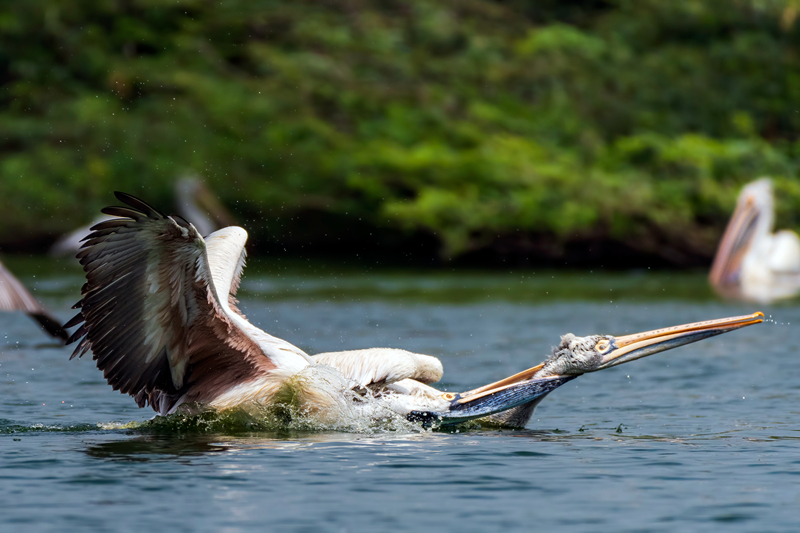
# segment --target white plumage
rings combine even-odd
[[[371,348],[367,349],[335,352],[317,354],[313,358],[316,362],[333,366],[347,378],[357,383],[359,387],[365,388],[372,384],[390,384],[403,380],[410,379],[425,384],[437,382],[442,378],[443,370],[441,362],[435,357],[414,353],[399,349],[387,348]]]

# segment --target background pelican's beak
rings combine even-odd
[[[764,316],[760,311],[753,314],[693,323],[613,338],[611,344],[612,348],[608,353],[603,355],[601,364],[591,371],[600,370],[638,359],[643,357],[724,333],[747,326],[763,322]]]
[[[709,276],[710,284],[719,291],[723,293],[729,292],[728,287],[737,285],[741,270],[742,263],[756,230],[761,213],[758,207],[758,203],[751,197],[747,197],[744,201],[740,202],[733,214],[718,247]]]

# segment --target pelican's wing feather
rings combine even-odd
[[[228,288],[243,264],[242,256],[246,232],[240,228],[226,228],[212,245],[205,242],[192,225],[160,213],[142,201],[122,193],[114,194],[130,207],[106,208],[105,213],[121,217],[95,225],[78,255],[88,280],[82,291],[82,300],[75,306],[81,310],[66,326],[82,325],[71,337],[70,342],[81,340],[71,357],[80,356],[89,349],[111,387],[133,396],[141,408],[148,402],[157,412],[165,413],[183,401],[207,401],[234,385],[267,373],[276,366],[252,338],[253,333],[242,328],[258,329],[232,313],[227,304]]]
[[[335,368],[347,378],[356,382],[359,386],[364,387],[374,384],[387,384],[396,382],[406,379],[412,379],[422,383],[431,383],[439,381],[443,374],[443,368],[441,363],[436,357],[414,353],[399,349],[381,348],[366,349],[316,354],[313,358],[317,363],[325,364]]]
[[[22,311],[38,322],[45,331],[52,336],[66,341],[68,336],[60,321],[51,315],[30,293],[22,284],[4,265],[0,262],[0,311]]]

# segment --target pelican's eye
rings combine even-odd
[[[611,343],[607,340],[606,339],[602,339],[596,344],[595,349],[598,353],[603,354],[607,352],[611,347]]]

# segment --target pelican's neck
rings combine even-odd
[[[757,214],[751,236],[742,260],[740,282],[743,294],[750,299],[761,299],[764,288],[773,284],[774,280],[770,259],[776,252],[776,240],[773,231],[775,218],[774,211],[774,199],[771,182],[767,178],[752,183],[745,187],[741,193],[737,207],[737,211],[744,211],[749,207],[755,210]]]
[[[762,253],[771,245],[771,239],[773,231],[775,218],[774,211],[774,198],[771,181],[767,179],[761,179],[748,185],[743,189],[738,201],[737,211],[744,210],[748,203],[756,210],[757,214],[755,224],[747,255]]]

